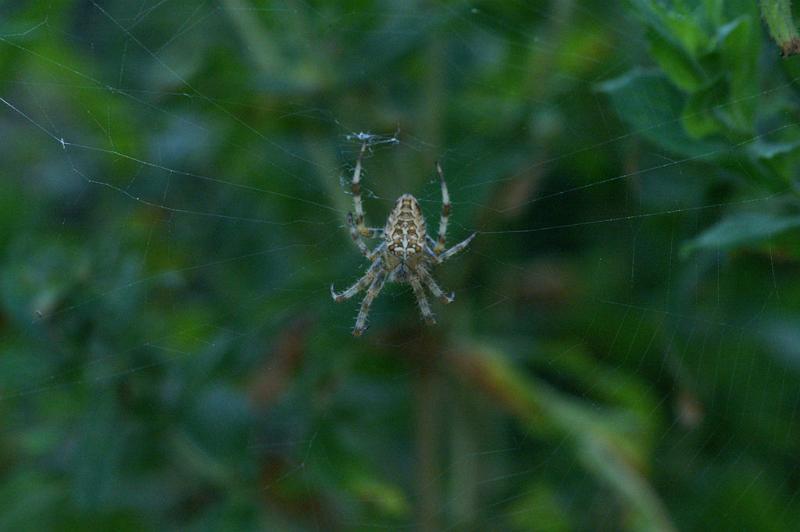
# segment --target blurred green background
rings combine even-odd
[[[800,149],[800,58],[782,58],[752,0],[508,1],[122,1],[8,1],[0,6],[0,465],[0,530],[698,530],[799,530],[800,272],[798,173]],[[349,239],[344,219],[353,206],[348,184],[359,145],[347,135],[364,131],[400,141],[372,145],[365,160],[364,193],[368,224],[382,226],[396,196],[413,192],[435,229],[441,202],[433,162],[442,161],[453,201],[450,243],[479,232],[469,249],[434,272],[441,284],[457,294],[453,304],[432,303],[440,324],[424,326],[409,287],[389,284],[372,308],[368,333],[358,340],[350,334],[361,297],[336,305],[328,292],[352,284],[368,266]]]

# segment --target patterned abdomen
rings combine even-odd
[[[426,225],[418,201],[410,194],[404,194],[397,201],[388,218],[385,230],[385,237],[388,251],[404,260],[416,256],[422,256],[425,244],[426,232]]]

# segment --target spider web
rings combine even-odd
[[[755,134],[683,148],[673,134],[702,113],[671,106],[660,92],[618,93],[632,72],[649,81],[648,39],[630,8],[594,2],[515,3],[342,3],[281,2],[270,8],[238,1],[146,1],[12,5],[0,25],[0,121],[4,175],[0,188],[6,257],[2,272],[1,404],[5,409],[3,503],[6,526],[53,526],[268,528],[566,529],[689,528],[710,522],[797,527],[797,476],[787,471],[796,451],[798,389],[795,239],[774,238],[735,249],[706,231],[731,213],[762,216],[794,209],[790,184],[760,183],[743,161],[726,159],[797,132],[794,118],[765,121]],[[479,233],[468,249],[433,273],[444,289],[457,293],[452,305],[431,301],[440,323],[432,329],[422,325],[409,287],[388,284],[370,311],[370,329],[361,340],[350,337],[359,299],[333,304],[328,286],[349,287],[367,268],[348,236],[345,219],[353,204],[348,185],[361,141],[373,134],[361,177],[368,226],[382,226],[396,197],[413,192],[435,232],[441,200],[434,162],[442,161],[453,205],[448,244]],[[713,108],[722,111],[791,94],[797,80],[770,75],[764,85]],[[617,104],[625,95],[637,119],[629,123]],[[758,223],[747,217],[739,229],[758,231]]]

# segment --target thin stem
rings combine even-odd
[[[438,463],[438,427],[440,423],[439,414],[439,381],[437,373],[432,363],[422,361],[419,371],[416,387],[416,448],[417,452],[416,469],[417,493],[418,501],[417,506],[419,529],[424,532],[439,530],[439,509],[441,508]]]
[[[762,15],[768,27],[771,36],[781,49],[782,55],[786,57],[800,53],[800,38],[791,13],[791,0],[761,0],[761,9]]]
[[[461,529],[473,529],[477,524],[478,492],[478,481],[480,474],[478,434],[481,418],[478,406],[474,401],[474,388],[464,386],[454,378],[449,381],[451,419],[449,485],[449,505],[452,515],[453,524]]]

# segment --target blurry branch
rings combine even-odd
[[[420,531],[434,531],[440,529],[438,515],[441,505],[439,480],[440,476],[438,454],[439,449],[440,403],[440,377],[429,360],[420,366],[415,384],[416,390],[416,462],[415,471],[417,483],[417,511]]]
[[[269,87],[285,94],[296,96],[298,92],[312,93],[326,86],[330,81],[328,63],[321,56],[325,47],[308,48],[303,45],[313,34],[300,8],[281,11],[278,26],[283,30],[269,32],[257,16],[259,11],[241,0],[223,0],[223,5],[251,58],[266,80]],[[284,52],[288,49],[304,51],[304,55],[300,58]]]
[[[564,396],[544,383],[525,377],[499,353],[486,346],[472,344],[447,352],[444,366],[455,372],[460,379],[473,386],[497,405],[515,417],[534,434],[565,437],[570,440],[584,465],[618,494],[639,517],[633,521],[635,528],[664,531],[675,530],[659,498],[637,466],[639,461],[635,438],[630,436],[630,430],[621,429],[613,412],[604,411]]]
[[[478,405],[474,404],[472,388],[451,382],[451,395],[448,413],[451,419],[449,486],[448,493],[449,497],[448,506],[451,510],[453,524],[463,529],[476,525],[480,500],[479,478],[480,472],[480,455],[479,435],[484,432],[486,422]]]
[[[274,52],[274,45],[268,38],[253,15],[256,11],[249,5],[240,0],[221,0],[236,29],[239,33],[256,65],[265,73],[275,72],[279,66],[279,61]]]
[[[342,170],[330,143],[322,143],[312,136],[308,136],[305,143],[306,148],[311,158],[315,168],[319,170],[319,182],[323,188],[326,195],[336,209],[344,213],[352,209],[352,198],[345,192],[350,190],[350,184],[352,168],[348,170]],[[345,222],[345,215],[341,214],[341,229],[349,236]],[[347,181],[347,187],[341,184],[340,179]],[[347,163],[355,164],[354,160]],[[330,172],[323,170],[331,168]]]
[[[331,144],[318,142],[310,136],[305,143],[308,152],[313,162],[318,175],[318,180],[328,199],[336,209],[343,213],[349,212],[352,208],[352,197],[346,194],[345,190],[350,188],[341,185],[340,178],[350,180],[351,176],[345,174],[339,166],[335,152],[331,149]],[[345,222],[346,216],[342,213],[338,227],[345,237],[349,239],[349,232]],[[325,169],[332,169],[327,173]]]
[[[791,7],[791,0],[761,0],[761,9],[762,15],[768,27],[771,36],[780,48],[783,56],[786,57],[800,53],[800,38],[792,16]]]
[[[416,429],[416,453],[417,511],[420,531],[440,530],[440,509],[442,505],[440,457],[442,414],[441,403],[444,395],[442,377],[434,363],[435,357],[422,356],[419,360],[416,383],[416,403],[415,407]],[[419,133],[427,142],[441,150],[445,107],[445,85],[446,57],[444,43],[435,35],[428,43],[425,56],[425,71],[419,107]],[[444,154],[427,152],[426,168],[432,168],[435,161]]]
[[[311,318],[301,317],[290,323],[286,330],[278,337],[276,345],[262,367],[255,371],[255,377],[250,384],[250,398],[255,407],[260,410],[265,410],[277,402],[293,381],[293,375],[305,356],[308,331],[311,326]]]
[[[447,107],[445,75],[447,64],[446,52],[444,44],[441,39],[434,37],[428,45],[425,58],[426,66],[426,74],[423,79],[424,86],[421,92],[421,98],[418,108],[420,112],[418,119],[420,132],[429,144],[436,147],[440,150],[447,148],[443,146],[443,125],[445,121],[444,112]],[[426,169],[434,167],[434,162],[442,157],[445,153],[437,153],[430,151],[425,151],[426,159],[423,164]]]
[[[280,456],[273,456],[263,462],[258,479],[263,500],[265,506],[290,518],[306,522],[308,526],[317,521],[327,522],[332,527],[336,517],[328,511],[322,495],[319,490],[310,487],[308,483],[295,475],[298,469],[297,465],[290,462]]]

